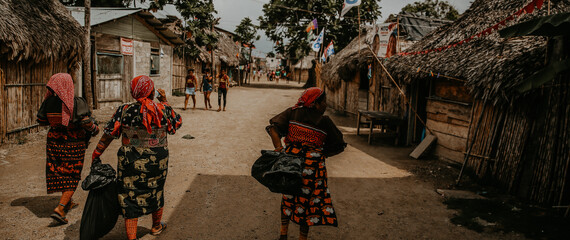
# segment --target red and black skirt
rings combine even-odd
[[[47,192],[48,194],[56,192],[75,191],[81,178],[81,173],[83,166],[85,152],[88,146],[88,135],[86,131],[80,128],[74,129],[69,129],[65,127],[51,127],[47,135],[46,154],[46,174]]]

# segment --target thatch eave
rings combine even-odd
[[[9,60],[20,61],[27,59],[37,62],[58,60],[59,61],[65,61],[71,64],[76,64],[81,58],[83,53],[84,39],[85,31],[75,20],[63,5],[58,0],[32,1],[4,0],[0,0],[0,53],[2,57]]]
[[[336,54],[330,57],[328,62],[322,66],[321,78],[328,89],[334,91],[341,87],[341,81],[345,81],[347,82],[351,81],[354,74],[367,65],[369,59],[373,57],[373,55],[368,49],[368,42],[372,42],[369,40],[374,37],[375,33],[371,29],[373,28],[367,28],[361,38],[357,37],[350,42],[346,47]]]
[[[540,37],[524,37],[507,39],[501,38],[495,30],[491,35],[480,38],[475,38],[471,41],[462,45],[450,48],[441,52],[433,52],[426,54],[403,56],[394,56],[385,64],[392,75],[402,81],[407,83],[424,78],[426,74],[422,72],[416,72],[418,67],[423,70],[465,80],[465,85],[469,87],[475,98],[487,100],[496,104],[508,101],[519,94],[514,90],[524,80],[544,67],[546,48],[546,38]],[[411,52],[437,48],[455,43],[477,33],[509,16],[528,3],[514,0],[496,1],[476,0],[468,10],[456,22],[441,27],[410,47],[407,51]],[[553,1],[551,12],[553,13],[570,11],[570,3],[566,1]],[[508,23],[511,25],[547,14],[547,10],[544,8],[531,14],[522,15],[520,19]]]

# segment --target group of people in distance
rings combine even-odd
[[[195,74],[193,69],[189,69],[187,75],[185,79],[185,96],[184,111],[187,107],[190,96],[193,102],[193,106],[192,110],[196,108],[196,90],[199,85],[199,91],[202,91],[204,95],[204,99],[205,109],[212,109],[210,97],[215,85],[214,82],[214,78],[208,68],[203,76],[200,84],[198,84],[198,79]],[[218,95],[218,111],[226,111],[226,105],[227,95],[230,85],[230,79],[225,70],[221,70],[221,73],[215,78],[219,80],[217,85]],[[223,109],[221,102],[223,98]]]
[[[289,77],[286,71],[284,70],[276,69],[278,70],[269,71],[267,74],[267,78],[271,81],[275,80],[277,84],[278,82],[279,84],[279,80],[282,78],[286,80],[288,84],[289,80]]]
[[[121,146],[116,154],[117,182],[117,199],[124,218],[127,240],[137,239],[138,218],[147,215],[152,214],[152,227],[149,234],[159,235],[168,227],[162,220],[165,197],[164,190],[169,164],[169,152],[167,135],[175,134],[182,124],[182,118],[169,104],[164,90],[155,88],[153,80],[147,76],[141,75],[132,79],[130,86],[131,96],[137,101],[121,105],[102,129],[103,133],[91,157],[92,163],[99,162],[102,155],[114,139],[122,138],[120,142]],[[304,159],[302,175],[303,181],[300,195],[282,195],[280,210],[281,225],[279,240],[287,239],[289,222],[292,221],[300,226],[299,240],[306,240],[309,232],[309,227],[323,225],[338,226],[336,213],[329,191],[325,158],[344,152],[346,145],[343,135],[328,116],[323,115],[327,107],[326,94],[322,89],[314,87],[306,90],[301,96],[296,104],[270,119],[266,129],[275,150],[298,156]],[[71,74],[59,73],[52,76],[47,84],[47,93],[37,115],[37,121],[42,125],[51,126],[47,135],[46,152],[46,173],[47,193],[62,192],[61,198],[51,217],[62,224],[68,224],[66,213],[78,205],[71,199],[81,179],[85,153],[91,139],[101,131],[84,98],[74,96],[74,86]],[[200,90],[205,91],[206,107],[209,108],[209,95],[212,91],[213,79],[209,72],[204,75]],[[224,101],[229,85],[229,78],[223,70],[219,76],[218,104],[223,95]],[[191,69],[189,75],[188,93],[195,92],[197,81]]]

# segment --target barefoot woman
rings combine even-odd
[[[302,192],[299,196],[283,195],[281,206],[281,226],[280,239],[287,239],[289,220],[300,225],[300,240],[307,239],[309,227],[321,225],[337,226],[337,220],[327,183],[327,173],[325,165],[325,158],[341,153],[346,146],[342,134],[328,116],[323,116],[327,106],[324,91],[314,87],[306,90],[298,101],[296,105],[273,117],[270,121],[270,125],[266,128],[271,138],[276,151],[281,151],[300,156],[305,159],[304,163]],[[283,146],[281,142],[281,137],[285,137]]]
[[[67,224],[66,214],[68,210],[77,205],[70,200],[73,195],[81,178],[81,174],[85,152],[91,137],[96,135],[100,130],[91,117],[91,113],[85,100],[80,97],[74,97],[74,87],[72,77],[66,73],[59,73],[52,76],[47,84],[47,93],[44,102],[43,102],[37,115],[37,120],[40,125],[49,125],[50,127],[47,137],[46,152],[46,172],[47,190],[48,194],[56,192],[62,192],[62,196],[57,207],[51,217],[63,224]]]
[[[122,137],[122,145],[117,153],[118,159],[118,171],[117,175],[118,191],[118,199],[125,221],[126,230],[128,239],[136,239],[138,218],[152,213],[152,224],[151,235],[158,235],[166,228],[166,224],[161,221],[164,203],[164,187],[167,175],[169,151],[167,145],[167,134],[174,134],[180,127],[182,123],[180,115],[176,114],[166,100],[165,93],[163,89],[158,90],[160,103],[153,102],[155,89],[153,81],[147,76],[138,76],[131,81],[131,95],[137,102],[120,106],[104,129],[104,133],[93,154],[92,159],[99,157],[105,150],[114,138]]]

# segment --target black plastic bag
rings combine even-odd
[[[300,157],[280,152],[276,152],[271,150],[262,150],[261,152],[262,156],[256,160],[252,167],[251,173],[254,178],[269,189],[271,192],[293,195],[299,195],[301,192],[301,188],[303,180],[302,175],[303,165],[304,159]]]
[[[82,189],[90,190],[84,207],[80,228],[80,240],[88,240],[99,239],[111,231],[114,227],[117,221],[121,211],[117,195],[117,184],[115,180],[115,171],[109,164],[102,164],[100,160],[96,159],[93,163],[90,174],[82,183]]]
[[[83,190],[89,190],[101,188],[114,181],[116,176],[116,172],[111,165],[107,164],[102,164],[100,159],[96,158],[93,162],[90,170],[90,174],[84,179],[81,186]]]

